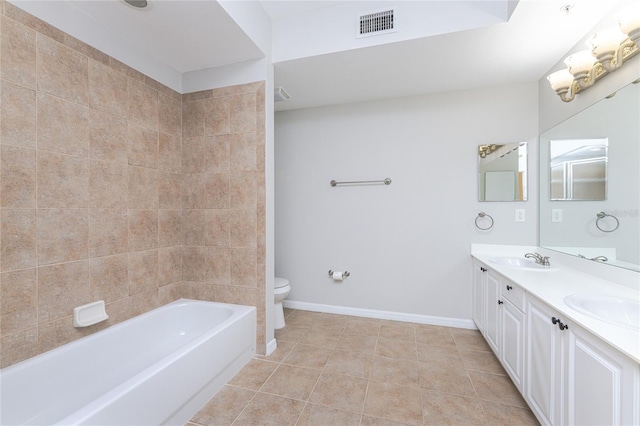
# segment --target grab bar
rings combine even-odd
[[[359,184],[381,184],[390,185],[392,182],[390,178],[385,178],[384,180],[370,181],[350,181],[340,182],[333,180],[330,181],[330,186],[334,187],[338,185]]]

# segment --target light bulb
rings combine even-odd
[[[598,32],[593,35],[586,44],[590,47],[592,53],[596,58],[600,59],[604,56],[611,56],[616,52],[621,42],[627,38],[625,34],[617,27],[606,29]]]
[[[574,78],[572,74],[566,69],[562,69],[564,70],[557,71],[549,75],[547,78],[551,86],[554,91],[567,90],[572,85]]]
[[[583,77],[590,71],[596,61],[596,59],[589,50],[584,50],[573,54],[566,58],[564,62],[567,66],[569,71],[573,76],[578,78]]]

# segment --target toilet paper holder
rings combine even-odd
[[[344,271],[343,273],[343,277],[347,277],[351,275],[350,274],[348,271]],[[328,273],[329,277],[332,277],[334,271],[333,270],[329,270]]]

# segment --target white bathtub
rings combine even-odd
[[[75,425],[80,424],[103,425],[143,425],[184,424],[255,355],[256,309],[252,307],[182,299],[4,369],[0,372],[1,390],[0,425],[50,425],[54,424]]]

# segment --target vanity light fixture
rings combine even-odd
[[[575,53],[566,58],[564,62],[568,68],[552,73],[547,77],[553,90],[559,95],[562,101],[569,102],[573,100],[576,94],[594,85],[597,80],[618,69],[627,61],[640,52],[640,1],[622,10],[618,17],[618,26],[600,31],[591,36],[586,44],[590,49]]]
[[[488,154],[490,154],[503,145],[492,144],[490,145],[479,145],[478,150],[479,155],[481,158],[485,158]]]

